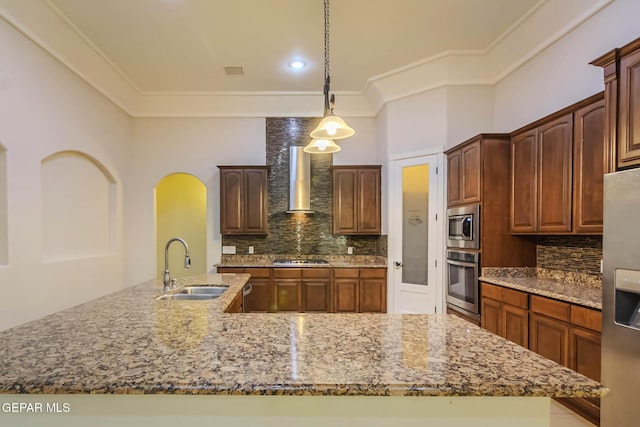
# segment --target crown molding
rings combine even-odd
[[[316,92],[143,92],[50,0],[36,1],[0,0],[0,16],[3,20],[93,87],[132,117],[257,117],[280,116],[316,117],[322,115],[323,94]],[[385,104],[432,90],[448,86],[481,85],[494,85],[613,2],[615,0],[593,0],[590,6],[576,15],[575,6],[564,0],[540,0],[519,20],[506,30],[484,50],[462,51],[448,51],[370,78],[361,92],[336,92],[336,110],[343,116],[373,117],[377,115]],[[540,32],[538,27],[544,23],[548,31]]]

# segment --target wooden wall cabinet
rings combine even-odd
[[[603,95],[597,94],[513,133],[511,140],[511,187],[510,226],[512,234],[602,234],[603,175],[610,171],[606,163],[608,149],[605,137],[605,115]]]
[[[603,202],[604,174],[611,171],[606,164],[605,139],[605,101],[602,99],[578,109],[574,114],[574,149],[573,188],[574,197],[573,214],[573,228],[576,233],[601,234],[603,229]]]
[[[334,271],[334,306],[335,312],[386,313],[387,302],[386,299],[386,269],[380,268],[359,269],[355,268],[336,268]]]
[[[571,232],[572,195],[572,162],[573,118],[572,114],[568,114],[520,134],[515,134],[512,140],[512,215],[511,230],[515,233],[537,232],[542,233]]]
[[[600,66],[604,68],[605,96],[605,112],[606,120],[605,133],[607,142],[612,147],[605,161],[619,169],[631,168],[640,166],[640,38],[622,47],[611,51],[592,62],[593,65]]]
[[[470,143],[460,147],[447,153],[447,175],[448,179],[447,190],[447,203],[449,207],[464,204],[480,202],[481,196],[481,153],[482,147],[480,138]]]
[[[220,170],[220,226],[221,234],[268,234],[268,166],[217,166]]]
[[[333,166],[333,234],[370,235],[381,235],[381,166]]]

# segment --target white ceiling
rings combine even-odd
[[[266,92],[271,93],[320,92],[323,81],[323,0],[43,0],[46,4],[97,51],[141,94]],[[332,0],[330,12],[331,40],[331,88],[333,92],[363,92],[369,81],[417,62],[456,51],[486,52],[531,11],[539,7],[544,0]],[[308,63],[306,70],[295,72],[286,67],[292,58],[301,58]],[[241,76],[226,76],[224,66],[243,66],[245,74]]]

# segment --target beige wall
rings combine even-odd
[[[112,292],[123,287],[122,190],[126,183],[126,161],[130,136],[130,118],[93,89],[0,19],[0,56],[3,60],[0,69],[0,142],[5,148],[8,237],[8,263],[0,268],[0,329],[11,327]],[[42,180],[44,176],[63,184],[66,180],[61,174],[65,170],[48,170],[42,161],[51,155],[66,150],[74,150],[96,159],[114,178],[114,242],[108,251],[93,249],[104,244],[104,228],[82,230],[89,233],[83,241],[76,241],[62,249],[64,256],[59,256],[61,247],[45,246],[45,228],[55,233],[66,228],[72,230],[70,222],[62,217],[45,221],[44,212],[52,198],[59,199],[59,204],[70,203],[76,205],[70,210],[76,213],[83,208],[72,195],[73,188],[51,190]],[[91,178],[91,185],[96,184],[95,177],[102,172],[91,166],[80,165]],[[91,198],[85,211],[92,215]],[[52,249],[51,257],[45,259],[46,248]],[[79,227],[88,224],[86,218],[79,216],[83,223]],[[103,202],[103,194],[97,197]],[[73,232],[73,240],[79,236]]]

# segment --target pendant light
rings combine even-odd
[[[314,139],[305,148],[305,152],[319,152],[323,153],[340,151],[340,147],[332,140],[346,138],[355,134],[355,130],[348,126],[345,121],[333,112],[335,100],[334,94],[329,97],[330,85],[329,46],[329,0],[324,0],[324,86],[323,90],[324,96],[324,116],[320,123],[309,135]],[[312,143],[319,147],[324,146],[324,150],[320,151],[312,151]],[[315,140],[326,141],[330,142],[315,143]],[[326,151],[330,149],[334,151]]]
[[[328,139],[313,139],[310,143],[305,146],[303,150],[305,152],[313,154],[321,154],[334,153],[340,151],[341,147],[332,140]]]

